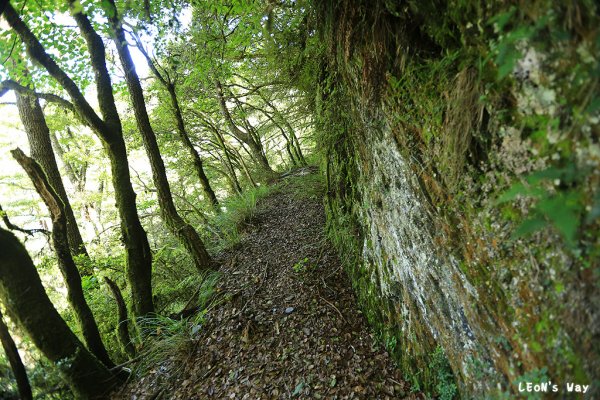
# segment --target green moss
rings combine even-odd
[[[600,51],[597,28],[597,7],[590,2],[567,5],[539,0],[518,9],[506,3],[457,0],[442,5],[429,1],[401,9],[385,2],[378,7],[346,3],[321,7],[323,49],[317,113],[318,138],[326,173],[328,230],[348,269],[366,316],[412,380],[433,393],[440,379],[430,367],[437,345],[426,328],[413,320],[403,332],[399,327],[402,319],[398,304],[413,312],[410,298],[382,299],[378,281],[384,277],[371,277],[380,266],[369,265],[360,254],[364,244],[372,249],[372,239],[361,234],[363,210],[385,201],[385,193],[361,193],[359,186],[369,179],[369,151],[362,138],[377,135],[385,120],[403,157],[410,162],[424,198],[431,200],[434,227],[440,232],[440,249],[453,254],[466,281],[475,288],[478,298],[469,318],[481,329],[480,346],[496,348],[497,354],[487,370],[497,369],[510,382],[530,370],[549,368],[553,379],[586,379],[585,369],[598,370],[599,364],[588,355],[595,348],[587,330],[577,325],[579,309],[586,307],[572,291],[582,284],[576,275],[592,265],[589,258],[599,254],[598,220],[591,221],[582,208],[595,209],[598,177],[587,176],[560,184],[544,183],[544,195],[529,202],[513,201],[499,205],[494,200],[513,183],[522,180],[521,171],[535,171],[541,165],[565,168],[574,163],[576,153],[590,150],[591,138],[598,129],[597,119],[600,102],[587,86],[597,78],[597,59],[582,56]],[[512,74],[518,60],[531,48],[540,55],[539,82],[531,83]],[[526,85],[541,87],[557,98],[554,112],[519,103]],[[531,236],[514,237],[515,228],[536,212],[546,223]],[[475,360],[468,375],[458,374],[460,385],[477,386],[483,360]],[[551,200],[565,198],[573,206],[572,218],[562,218]],[[598,272],[585,285],[590,293],[597,289]],[[412,27],[411,34],[393,29],[397,26]],[[550,247],[557,239],[557,231],[566,241]],[[584,221],[569,231],[573,220]]]

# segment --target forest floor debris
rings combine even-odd
[[[119,399],[304,399],[370,399],[423,398],[420,394],[412,393],[388,354],[377,342],[359,309],[349,280],[334,250],[324,236],[325,217],[321,200],[316,196],[301,195],[303,189],[283,180],[274,194],[261,201],[239,245],[219,256],[221,277],[218,289],[223,301],[206,314],[202,327],[195,332],[191,353],[182,359],[171,359],[153,369],[143,378],[131,382],[114,396]],[[169,372],[176,367],[178,374]]]

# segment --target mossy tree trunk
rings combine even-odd
[[[73,309],[87,346],[96,357],[108,367],[114,366],[103,343],[94,317],[85,299],[80,275],[78,270],[69,250],[66,213],[60,198],[50,184],[40,165],[17,148],[11,152],[13,156],[26,172],[30,178],[36,190],[46,205],[50,213],[53,225],[52,234],[52,241],[57,257],[59,266],[67,287],[67,299]]]
[[[117,332],[119,340],[124,352],[131,358],[135,357],[136,351],[131,338],[128,326],[128,321],[127,308],[123,297],[121,291],[116,283],[106,276],[104,279],[112,293],[117,305],[118,311],[118,317]]]
[[[43,169],[48,179],[50,184],[59,196],[64,205],[67,224],[67,231],[69,239],[69,245],[73,255],[82,255],[89,259],[88,254],[76,221],[73,210],[66,192],[53,150],[49,130],[41,107],[39,101],[35,96],[25,94],[15,91],[17,106],[21,120],[28,138],[32,158],[36,160]]]
[[[113,0],[109,0],[112,10],[108,16],[111,26],[115,45],[125,72],[125,76],[138,128],[151,166],[153,179],[157,192],[161,214],[167,226],[183,245],[191,256],[197,269],[202,272],[211,268],[212,262],[204,244],[196,230],[180,216],[174,204],[165,168],[154,132],[148,116],[142,88],[129,51],[125,34],[118,16],[116,7]]]
[[[3,316],[0,310],[0,343],[1,343],[12,370],[13,374],[15,377],[19,394],[21,400],[29,400],[33,399],[32,391],[26,371],[25,367],[20,356],[16,345],[10,334],[8,328],[3,319]]]
[[[23,42],[31,59],[42,65],[70,96],[72,104],[64,100],[59,103],[75,112],[85,124],[91,127],[100,139],[110,159],[112,176],[117,206],[120,215],[121,231],[126,250],[127,260],[127,274],[132,293],[132,306],[136,316],[143,316],[154,311],[151,283],[152,257],[147,237],[139,218],[135,201],[136,195],[131,184],[127,154],[120,120],[115,104],[110,76],[106,66],[105,48],[101,38],[94,30],[87,16],[80,12],[73,14],[82,35],[86,41],[95,77],[99,105],[103,119],[98,116],[75,83],[46,52],[37,38],[23,22],[14,8],[8,2],[3,14],[7,22]]]
[[[26,333],[43,354],[53,363],[61,373],[77,398],[82,399],[106,399],[108,393],[120,384],[120,379],[88,351],[69,328],[48,298],[32,260],[23,246],[11,232],[0,229],[0,293],[0,300],[6,307],[6,312],[22,332]]]

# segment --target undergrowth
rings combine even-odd
[[[322,199],[325,194],[325,183],[322,174],[318,173],[308,173],[301,175],[291,176],[281,181],[278,186],[286,189],[286,191],[296,198],[301,199],[307,198],[313,200]]]
[[[137,324],[140,328],[140,335],[145,338],[141,359],[136,364],[134,370],[137,376],[143,376],[158,366],[168,367],[170,372],[170,378],[175,378],[182,372],[186,361],[193,355],[194,351],[195,340],[202,327],[206,313],[212,308],[219,304],[221,300],[216,294],[216,285],[219,278],[218,274],[214,273],[206,276],[194,294],[194,304],[197,304],[197,313],[187,318],[174,319],[161,315],[154,315],[149,317],[138,319]]]
[[[221,203],[221,212],[216,215],[207,223],[208,237],[207,243],[211,251],[218,252],[233,247],[239,243],[242,237],[242,233],[246,227],[250,224],[256,212],[258,201],[267,196],[273,192],[273,186],[260,186],[248,189],[238,196],[233,196],[229,198]]]

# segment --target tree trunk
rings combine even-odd
[[[31,387],[27,375],[25,367],[20,356],[16,345],[9,332],[8,328],[3,319],[2,313],[0,311],[0,341],[15,377],[19,394],[21,400],[31,400],[33,399]]]
[[[229,150],[226,145],[223,137],[217,129],[213,129],[214,134],[223,152],[224,156],[223,162],[225,166],[232,183],[234,191],[238,194],[242,194],[242,189],[238,179],[231,159],[231,155]]]
[[[255,109],[259,110],[264,115],[279,129],[286,142],[285,148],[291,163],[291,166],[294,167],[298,165],[298,162],[301,162],[298,156],[295,148],[293,144],[293,140],[290,139],[286,133],[284,128],[266,111],[255,107]],[[298,158],[299,161],[295,160]]]
[[[112,181],[115,189],[116,202],[121,218],[121,231],[127,254],[127,277],[132,293],[132,309],[136,317],[142,317],[154,312],[151,281],[152,277],[152,256],[146,233],[143,228],[137,212],[136,195],[131,184],[131,180],[125,144],[122,136],[105,146],[111,162]]]
[[[55,132],[50,132],[51,143],[54,150],[64,166],[69,180],[75,188],[76,191],[80,193],[84,192],[85,188],[87,171],[88,164],[86,160],[86,163],[78,169],[76,169],[66,156],[65,151],[59,141]],[[68,134],[69,138],[73,138],[73,134],[68,126],[66,130]],[[89,149],[85,149],[87,155]]]
[[[108,393],[121,383],[119,378],[113,374],[85,348],[61,317],[48,298],[34,264],[23,246],[11,232],[0,229],[0,285],[0,299],[6,307],[6,311],[19,328],[30,337],[32,341],[48,359],[56,365],[77,398],[84,399],[106,399]]]
[[[107,277],[103,278],[110,289],[117,304],[118,310],[118,321],[117,330],[119,341],[124,352],[131,358],[135,357],[136,351],[131,339],[128,324],[128,318],[126,305],[120,290],[116,283]]]
[[[258,162],[262,169],[269,174],[274,174],[263,151],[262,145],[254,139],[250,133],[241,130],[235,123],[227,107],[221,83],[217,80],[215,84],[218,99],[221,112],[231,132],[231,134],[248,146],[252,155],[256,162]]]
[[[296,151],[296,154],[302,165],[306,166],[307,165],[308,165],[306,160],[302,152],[298,137],[296,135],[293,130],[290,130],[290,137],[292,141],[293,145],[293,149],[294,147]],[[289,129],[293,129],[292,128],[290,124],[286,122],[287,125]]]
[[[38,99],[33,96],[15,92],[17,105],[20,117],[27,135],[31,151],[31,157],[37,161],[43,169],[47,177],[50,184],[56,192],[64,205],[67,224],[67,232],[69,240],[69,246],[73,255],[82,255],[89,259],[88,254],[81,235],[61,177],[52,147],[50,132]]]
[[[264,152],[262,145],[251,137],[247,144],[249,148],[253,158],[258,161],[261,168],[270,175],[273,174],[273,170],[272,170]]]
[[[257,185],[252,176],[241,154],[236,150],[235,150],[237,154],[237,157],[247,178],[251,185],[256,189]]]
[[[159,205],[163,219],[170,230],[184,246],[192,258],[198,271],[204,272],[212,267],[212,262],[203,242],[194,228],[183,220],[177,211],[173,200],[163,161],[161,157],[155,134],[151,126],[147,112],[142,88],[130,54],[124,32],[120,23],[116,8],[113,0],[109,0],[113,7],[111,14],[108,18],[111,23],[114,36],[114,41],[122,64],[125,71],[125,76],[136,120],[152,170],[153,180],[157,190]]]
[[[71,98],[72,107],[81,120],[93,129],[102,142],[109,156],[117,206],[120,215],[121,231],[126,249],[127,263],[127,274],[132,294],[132,306],[136,316],[143,316],[154,311],[151,284],[152,257],[146,234],[139,219],[135,200],[136,196],[131,183],[126,148],[122,133],[122,128],[114,100],[110,77],[106,65],[105,49],[101,38],[94,30],[88,18],[80,12],[72,14],[87,44],[95,77],[99,106],[104,120],[99,117],[83,95],[75,83],[46,52],[40,42],[23,22],[12,5],[8,3],[3,14],[6,20],[25,45],[29,56],[44,67],[53,78],[61,85]]]
[[[297,163],[295,158],[291,150],[291,145],[289,141],[287,140],[287,136],[286,138],[286,143],[285,148],[291,163],[291,167],[293,167],[297,166]]]
[[[206,196],[216,210],[218,211],[218,201],[207,177],[204,171],[202,160],[191,142],[187,132],[176,92],[175,80],[170,78],[165,71],[166,79],[157,68],[155,62],[146,51],[141,40],[134,29],[131,33],[136,43],[137,48],[145,58],[150,69],[158,80],[167,90],[169,94],[177,124],[177,128],[184,145],[192,157],[195,169]]]
[[[53,224],[52,235],[53,246],[57,256],[59,266],[66,284],[68,301],[73,309],[87,346],[94,355],[108,367],[114,366],[102,341],[96,322],[84,296],[80,274],[70,253],[67,232],[67,224],[64,207],[61,200],[48,181],[40,165],[34,160],[26,156],[19,148],[11,151],[13,156],[26,172],[33,183],[36,190],[49,209]]]
[[[187,132],[176,93],[174,85],[167,83],[167,89],[169,93],[177,123],[178,131],[185,146],[192,158],[195,170],[198,176],[204,192],[207,198],[217,211],[219,204],[215,194],[204,171],[202,159],[192,143]]]
[[[275,114],[283,123],[287,128],[289,132],[290,141],[291,141],[294,152],[299,161],[303,165],[307,165],[306,159],[304,158],[299,141],[295,133],[293,128],[286,118],[281,114],[271,101],[269,101],[259,90],[259,95],[268,106],[273,110]]]
[[[154,312],[151,281],[152,277],[152,256],[146,233],[143,228],[137,212],[136,195],[132,187],[126,148],[122,132],[122,126],[116,106],[112,89],[111,79],[106,66],[105,48],[102,39],[94,30],[91,23],[86,15],[80,12],[73,15],[86,41],[95,75],[99,106],[105,122],[101,124],[95,123],[96,131],[103,141],[103,145],[109,156],[111,163],[111,171],[117,206],[121,218],[121,231],[127,254],[127,275],[132,294],[132,306],[135,317],[141,317]]]

